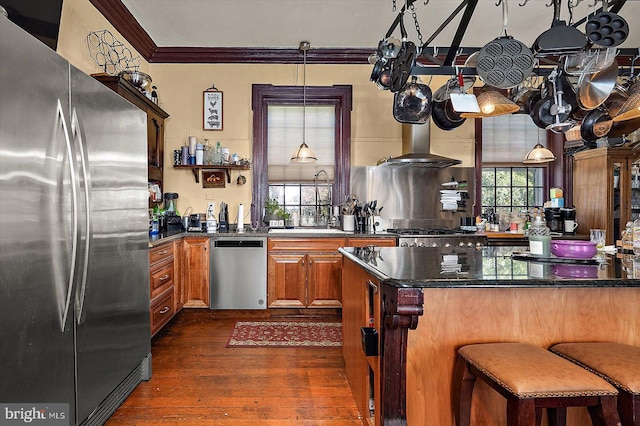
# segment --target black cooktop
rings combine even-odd
[[[414,236],[418,235],[422,236],[443,235],[449,235],[457,233],[457,231],[453,229],[443,228],[391,228],[387,229],[387,233],[394,233],[400,235],[409,235]]]

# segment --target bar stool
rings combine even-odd
[[[459,349],[455,375],[456,384],[460,390],[459,395],[454,394],[454,401],[457,412],[456,426],[470,426],[472,393],[477,378],[482,380],[507,399],[507,426],[532,426],[541,424],[542,408],[548,408],[550,425],[562,425],[564,410],[555,411],[555,407],[587,406],[593,425],[619,426],[619,418],[616,409],[617,390],[606,381],[578,366],[542,348],[524,343],[485,343],[465,345]]]
[[[621,421],[623,426],[640,426],[640,347],[617,343],[601,342],[587,342],[583,343],[561,343],[550,348],[551,351],[573,362],[605,379],[617,388],[619,392],[618,401],[618,409]]]

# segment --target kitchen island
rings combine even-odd
[[[577,264],[536,262],[514,259],[511,254],[522,247],[444,248],[343,248],[343,346],[346,372],[357,404],[367,425],[455,425],[452,402],[453,370],[457,349],[464,344],[487,342],[527,342],[546,348],[558,342],[579,341],[612,341],[640,346],[640,280],[633,278],[633,258],[604,255],[600,262]],[[472,408],[472,424],[505,425],[506,401],[486,385],[477,383]],[[585,409],[569,408],[568,426],[590,425]],[[363,336],[377,333],[379,342],[377,353],[365,357],[362,346]]]

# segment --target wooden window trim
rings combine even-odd
[[[269,105],[298,105],[303,103],[303,86],[276,86],[268,84],[253,84],[252,90],[253,129],[252,170],[253,175],[252,184],[252,200],[251,221],[261,221],[262,208],[268,197],[267,173],[268,157],[267,122]],[[345,200],[349,190],[350,176],[352,85],[336,85],[332,86],[306,86],[306,105],[334,105],[336,109],[335,126],[336,130],[335,139],[336,146],[335,151],[335,181],[332,193],[332,205],[340,204]]]
[[[564,154],[564,135],[546,131],[546,146],[553,152],[556,157],[555,161],[546,165],[547,169],[546,177],[544,185],[544,190],[548,195],[548,189],[552,187],[559,187],[564,189],[565,205],[569,206],[573,205],[572,188],[571,175],[572,177],[572,163],[568,161]],[[482,169],[483,165],[482,158],[483,135],[482,128],[482,118],[474,118],[475,142],[474,150],[475,154],[475,188],[474,217],[481,214],[481,187]],[[496,163],[492,163],[489,167],[496,167]]]

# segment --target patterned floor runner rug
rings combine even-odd
[[[237,321],[226,346],[231,347],[340,347],[342,338],[341,323],[337,322],[258,321]]]

